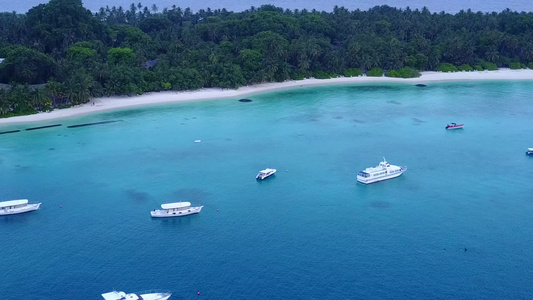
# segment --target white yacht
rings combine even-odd
[[[177,202],[175,203],[170,203],[162,204],[160,210],[155,210],[151,211],[151,216],[159,218],[166,217],[174,217],[195,214],[199,213],[204,206],[192,207],[190,202]]]
[[[527,155],[533,155],[533,148],[528,148],[526,152]]]
[[[170,298],[171,294],[172,293],[166,292],[162,293],[156,292],[152,293],[140,294],[133,293],[127,294],[121,291],[112,291],[114,292],[110,292],[102,294],[103,298],[106,300],[166,300]]]
[[[28,200],[26,199],[20,199],[18,200],[13,200],[0,202],[0,215],[5,215],[18,214],[36,210],[40,207],[41,203],[33,204],[28,204]]]
[[[389,164],[384,158],[382,162],[381,161],[377,167],[373,167],[367,168],[357,174],[357,180],[362,183],[367,184],[389,179],[397,177],[404,173],[407,169],[406,165],[401,167],[394,165]]]
[[[263,180],[271,176],[275,173],[276,173],[276,169],[267,168],[267,169],[262,170],[257,174],[256,179],[259,180]]]

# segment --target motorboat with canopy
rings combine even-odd
[[[27,199],[20,199],[16,200],[12,200],[0,202],[0,215],[5,215],[18,214],[33,211],[39,209],[41,203],[33,204],[29,204]]]
[[[192,207],[190,202],[176,202],[174,203],[170,203],[162,204],[161,207],[163,209],[155,210],[151,211],[151,217],[175,217],[188,215],[195,214],[199,213],[204,206]]]

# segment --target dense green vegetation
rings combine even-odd
[[[352,11],[336,6],[332,12],[297,10],[293,11],[266,5],[239,13],[208,9],[195,12],[174,6],[160,11],[155,5],[150,8],[132,4],[129,8],[106,7],[94,14],[84,8],[80,0],[51,0],[29,10],[26,14],[0,13],[0,56],[5,59],[0,65],[0,83],[6,84],[0,91],[0,116],[24,114],[87,102],[92,97],[108,95],[133,95],[151,91],[196,89],[204,87],[236,88],[243,85],[312,77],[329,78],[340,76],[381,76],[414,77],[424,70],[440,70],[445,71],[495,69],[502,67],[520,68],[533,65],[533,13],[504,12],[487,14],[464,11],[456,14],[432,13],[427,10],[396,9],[386,6],[375,7],[367,11]]]
[[[381,68],[375,67],[367,71],[366,75],[368,76],[375,77],[382,77],[383,75],[383,69]]]
[[[385,73],[385,76],[391,77],[408,78],[420,77],[420,72],[417,70],[413,68],[409,67],[404,67],[398,70],[390,70]]]

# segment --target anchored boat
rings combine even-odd
[[[390,179],[397,177],[401,175],[407,170],[407,166],[402,166],[390,165],[383,157],[383,161],[379,163],[378,167],[370,167],[358,173],[357,178],[358,181],[365,184],[368,184],[385,180]]]
[[[171,294],[172,293],[166,292],[155,292],[151,293],[139,294],[133,293],[127,294],[121,291],[112,291],[114,292],[110,292],[102,294],[103,298],[106,300],[166,300],[170,298]]]
[[[33,211],[39,209],[41,203],[33,204],[29,204],[27,199],[21,199],[17,200],[13,200],[0,202],[0,215],[5,215],[18,214]]]
[[[446,124],[448,125],[444,128],[447,129],[462,129],[464,126],[464,124],[460,124],[452,123],[450,124]]]
[[[160,210],[155,210],[151,211],[151,216],[159,218],[166,217],[175,217],[188,215],[195,214],[199,213],[204,206],[192,207],[190,202],[177,202],[175,203],[170,203],[162,204]]]
[[[273,175],[276,173],[276,169],[272,169],[269,168],[262,170],[257,174],[256,179],[259,180],[263,180]]]

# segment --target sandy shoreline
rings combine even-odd
[[[363,76],[359,77],[337,78],[323,80],[317,79],[308,79],[296,81],[289,81],[278,83],[268,83],[242,87],[236,90],[218,89],[216,88],[182,92],[156,92],[130,97],[109,97],[97,98],[86,104],[69,108],[31,115],[0,119],[0,124],[10,124],[45,121],[77,116],[106,111],[139,106],[198,100],[233,98],[242,97],[253,94],[292,88],[326,85],[366,83],[370,82],[377,83],[381,82],[385,83],[392,82],[415,84],[422,83],[450,81],[493,80],[533,80],[533,70],[519,70],[501,69],[496,71],[457,72],[453,73],[431,72],[422,72],[421,77],[407,79],[383,77],[369,77]]]

